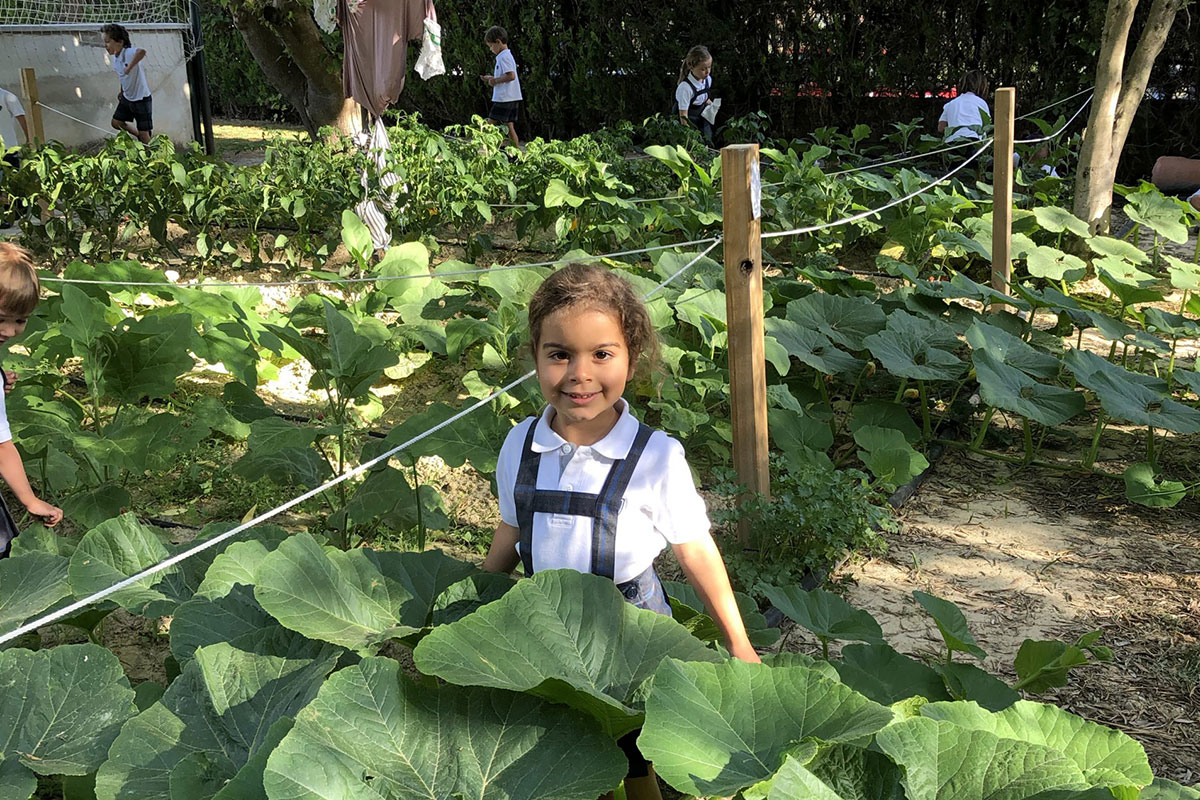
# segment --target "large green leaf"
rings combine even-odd
[[[925,664],[903,655],[886,644],[871,644],[851,645],[842,649],[841,660],[834,663],[842,682],[876,702],[887,706],[914,696],[932,700],[950,700],[941,675]]]
[[[1161,778],[1156,778],[1151,785],[1145,788],[1139,796],[1139,800],[1200,800],[1200,787],[1195,786],[1191,787],[1183,786],[1173,781]]]
[[[429,252],[421,242],[408,242],[388,249],[375,268],[375,273],[380,279],[376,284],[379,290],[391,298],[393,304],[398,305],[414,302],[428,295],[431,284],[442,284],[430,276],[429,267]],[[384,280],[384,278],[401,278],[397,280]]]
[[[180,605],[174,614],[170,634],[171,653],[180,664],[187,663],[199,648],[225,642],[244,652],[295,659],[321,658],[337,648],[325,643],[311,640],[284,627],[261,607],[254,597],[252,586],[239,585],[220,598],[197,597]]]
[[[103,522],[85,535],[70,560],[69,577],[72,590],[77,597],[83,597],[105,589],[169,558],[173,554],[165,542],[162,532],[140,523],[134,514],[130,513]],[[197,558],[150,576],[111,595],[110,599],[130,611],[145,616],[162,616],[171,613],[177,604],[190,598],[202,578],[203,572],[216,554],[207,550]]]
[[[1087,264],[1081,259],[1074,255],[1066,253],[1056,248],[1047,246],[1037,246],[1026,254],[1026,266],[1029,274],[1035,277],[1059,282],[1064,281],[1073,282],[1078,280],[1086,274]]]
[[[850,374],[862,368],[863,361],[842,351],[824,333],[804,327],[801,323],[788,319],[770,317],[765,320],[765,332],[786,349],[788,355],[824,374]]]
[[[176,378],[194,367],[194,361],[189,351],[191,342],[196,334],[189,314],[177,314],[164,317],[146,317],[140,320],[128,322],[116,335],[112,351],[104,366],[104,385],[106,391],[125,403],[136,404],[144,398],[166,398],[176,388]]]
[[[974,350],[973,357],[982,400],[989,406],[1013,412],[1047,426],[1057,426],[1083,412],[1085,404],[1083,394],[1068,389],[1041,384],[1018,369],[1002,362],[993,356],[989,350]]]
[[[270,756],[263,781],[270,800],[332,800],[337,797],[382,800],[446,800],[535,800],[550,798],[589,800],[616,786],[628,768],[623,754],[594,725],[571,711],[522,694],[455,687],[421,688],[400,674],[400,664],[390,659],[368,658],[331,676],[312,703],[297,715],[294,728]]]
[[[951,723],[918,717],[898,722],[881,731],[876,738],[876,745],[904,769],[903,782],[908,800],[1024,800],[1050,790],[1087,788],[1080,768],[1058,751],[1041,745],[999,737],[986,731],[965,729]]]
[[[848,744],[840,744],[822,748],[817,757],[807,765],[808,769],[846,800],[904,800],[904,792],[901,783],[901,770],[889,759],[874,748],[868,749]]]
[[[969,663],[953,662],[949,663],[935,663],[933,667],[942,677],[951,699],[973,701],[992,711],[1001,711],[1021,699],[1021,695],[1013,689],[1008,684],[977,666]]]
[[[1200,431],[1200,411],[1173,400],[1166,394],[1139,383],[1120,381],[1104,373],[1095,373],[1086,380],[1077,374],[1081,383],[1094,391],[1106,413],[1115,418],[1127,421],[1135,425],[1148,426],[1161,430],[1168,430],[1178,433],[1194,433]]]
[[[1140,191],[1126,195],[1126,203],[1123,210],[1130,220],[1147,226],[1163,237],[1179,244],[1188,242],[1188,226],[1183,203],[1165,196],[1156,189],[1144,183],[1148,191]]]
[[[714,662],[723,659],[670,618],[628,604],[611,580],[569,570],[546,570],[520,582],[502,597],[455,623],[435,628],[414,650],[415,662],[421,671],[458,685],[490,687],[530,692],[544,698],[570,705],[598,719],[607,732],[617,737],[637,728],[642,720],[639,689],[665,657]]]
[[[250,587],[255,583],[258,568],[268,553],[276,549],[290,534],[284,529],[269,524],[250,529],[243,534],[251,540],[238,542],[230,545],[212,561],[194,595],[214,599],[227,595],[238,582]]]
[[[986,659],[986,654],[979,646],[968,628],[966,619],[961,610],[952,602],[921,591],[913,591],[913,597],[933,618],[949,650],[965,652],[980,660]]]
[[[355,492],[344,510],[351,521],[362,523],[381,522],[397,532],[406,532],[421,526],[428,530],[442,530],[449,527],[449,521],[445,514],[440,495],[433,486],[423,485],[414,490],[405,474],[391,466],[373,470]]]
[[[854,404],[849,428],[852,433],[864,427],[874,427],[898,430],[910,444],[918,444],[922,437],[922,433],[907,409],[899,404],[877,399],[859,402]]]
[[[1106,359],[1087,350],[1071,349],[1064,354],[1064,361],[1082,385],[1095,391],[1091,383],[1096,374],[1105,375],[1120,383],[1132,383],[1145,386],[1156,392],[1163,393],[1167,392],[1167,385],[1162,379],[1142,373],[1132,372],[1110,362]]]
[[[485,412],[473,414],[469,419],[464,419],[441,428],[396,456],[406,462],[427,455],[440,457],[448,466],[457,467],[469,461],[473,467],[486,474],[494,472],[500,447],[511,426],[511,422],[497,415]],[[364,458],[373,457],[402,444],[454,416],[460,411],[443,403],[436,403],[391,430],[385,439],[373,441],[364,447]]]
[[[864,449],[858,452],[858,457],[877,478],[891,486],[903,486],[929,468],[929,463],[925,456],[913,448],[900,430],[866,425],[853,431],[854,442]]]
[[[336,653],[319,660],[283,658],[242,652],[225,642],[201,648],[158,702],[125,724],[112,746],[108,758],[97,774],[96,800],[177,800],[180,796],[173,785],[180,779],[171,775],[182,762],[188,761],[182,781],[218,786],[237,777],[261,748],[277,744],[276,723],[292,718],[315,697],[319,688],[336,663]]]
[[[1088,224],[1067,210],[1056,206],[1040,206],[1033,209],[1034,215],[1040,227],[1044,230],[1055,233],[1068,231],[1081,238],[1086,238],[1091,234]]]
[[[867,337],[864,342],[871,352],[889,372],[899,377],[921,380],[954,380],[965,370],[966,365],[952,353],[934,346],[928,341],[915,333],[888,329]]]
[[[444,556],[439,550],[420,553],[380,552],[362,549],[345,552],[322,549],[309,534],[299,534],[284,541],[275,551],[268,554],[258,568],[254,593],[261,606],[287,628],[305,636],[363,652],[374,652],[389,639],[411,636],[430,624],[437,595],[476,570],[473,566]]]
[[[718,626],[707,613],[702,598],[691,584],[674,581],[663,581],[664,590],[670,603],[673,618],[691,632],[693,636],[708,644],[722,641],[722,634]],[[766,618],[759,610],[756,602],[751,596],[735,591],[734,596],[751,644],[756,647],[768,647],[778,641],[780,634],[779,628],[768,625]]]
[[[856,609],[840,597],[818,587],[808,592],[796,586],[783,587],[763,586],[762,590],[772,605],[790,619],[808,630],[823,640],[841,640],[883,643],[883,633],[877,621],[866,610]]]
[[[1047,379],[1052,379],[1057,376],[1060,368],[1060,360],[1052,354],[1037,349],[1022,339],[1000,328],[978,320],[965,334],[968,342],[975,351],[985,350],[998,361],[1009,366],[1014,367],[1031,376]]]
[[[999,712],[991,713],[975,703],[964,702],[928,704],[921,709],[922,716],[950,723],[965,729],[986,731],[1000,737],[1049,747],[1060,752],[1081,770],[1088,785],[1133,789],[1133,798],[1140,788],[1151,783],[1154,778],[1143,746],[1124,733],[1078,717],[1056,706],[1022,700]]]
[[[1151,261],[1149,256],[1134,244],[1110,237],[1097,235],[1087,239],[1086,243],[1093,252],[1100,256],[1124,260],[1136,265],[1147,264]]]
[[[850,298],[818,292],[787,304],[787,319],[823,334],[835,343],[856,351],[864,349],[864,341],[867,336],[878,332],[884,328],[886,320],[883,310],[866,298]]]
[[[65,645],[36,652],[19,649],[0,651],[0,764],[0,798],[22,800],[31,796],[37,784],[32,775],[85,775],[96,770],[104,760],[110,746],[124,722],[135,714],[134,694],[115,655],[95,644]]]
[[[330,359],[328,374],[333,380],[340,395],[344,398],[362,399],[368,394],[370,387],[379,381],[387,368],[396,364],[399,356],[385,344],[387,337],[386,329],[379,330],[377,335],[372,336],[374,319],[369,317],[357,325],[347,314],[338,310],[330,301],[324,300],[325,317]]]
[[[1167,508],[1176,506],[1187,494],[1187,487],[1181,482],[1169,480],[1158,481],[1154,466],[1146,461],[1129,465],[1123,475],[1126,491],[1126,498],[1131,502],[1148,507]]]
[[[68,579],[68,559],[58,555],[42,552],[31,552],[0,560],[0,634],[9,632],[40,613],[49,609],[59,601],[72,595]]]
[[[788,749],[807,737],[829,743],[855,741],[875,733],[892,721],[892,712],[848,688],[804,667],[769,667],[732,660],[719,664],[687,663],[668,658],[658,667],[646,706],[646,722],[638,741],[639,750],[654,763],[657,773],[678,791],[701,796],[731,794],[770,777],[781,765]]]
[[[767,790],[761,793],[748,790],[745,794],[746,800],[846,800],[806,768],[802,760],[788,756],[777,773],[764,784],[759,785]]]
[[[768,426],[771,442],[787,455],[806,448],[818,452],[825,452],[833,443],[833,433],[828,423],[789,409],[778,408],[768,410]]]

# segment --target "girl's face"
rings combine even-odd
[[[25,331],[29,318],[25,315],[17,314],[8,310],[0,309],[0,345],[11,339],[19,336]]]
[[[567,441],[582,445],[591,445],[603,438],[616,423],[619,413],[614,407],[622,395],[634,368],[621,326],[615,316],[603,310],[567,307],[544,318],[536,353],[536,372],[543,395],[557,413],[551,427]]]
[[[123,50],[123,43],[120,41],[111,39],[106,34],[104,37],[104,46],[107,52],[111,55],[117,55]]]
[[[703,80],[711,74],[712,66],[712,59],[710,58],[692,67],[691,72],[694,77],[699,80]]]

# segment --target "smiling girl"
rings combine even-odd
[[[638,607],[670,615],[669,604],[652,562],[668,544],[720,629],[731,655],[749,662],[760,661],[748,639],[721,556],[711,536],[704,502],[697,492],[681,444],[674,439],[639,422],[622,396],[641,359],[652,361],[658,346],[648,311],[628,281],[611,270],[595,265],[571,264],[545,280],[532,297],[528,314],[538,382],[548,405],[540,417],[526,419],[510,432],[499,455],[497,482],[501,519],[483,567],[490,571],[510,573],[520,562],[527,577],[538,570],[564,568],[600,575],[614,581],[626,600]],[[636,732],[621,741],[632,765],[625,785],[628,798],[659,797],[652,770],[632,745]]]

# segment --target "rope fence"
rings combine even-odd
[[[53,612],[44,615],[0,636],[0,646],[30,632],[69,616],[186,560],[273,518],[297,505],[388,461],[394,456],[483,407],[533,377],[537,373],[532,370],[450,417],[380,455],[243,523],[228,531],[213,537],[103,589]],[[707,248],[645,295],[644,299],[648,300],[697,264],[722,242],[722,237],[715,237]]]

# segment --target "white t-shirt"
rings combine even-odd
[[[617,518],[614,582],[622,583],[635,578],[651,566],[656,556],[667,546],[706,539],[710,526],[704,502],[695,489],[682,445],[661,431],[653,432],[636,466]],[[626,456],[640,427],[622,400],[617,424],[605,438],[591,446],[568,445],[549,425],[556,411],[549,406],[540,418],[528,418],[509,432],[498,459],[497,482],[501,520],[514,527],[518,526],[514,489],[523,447],[530,425],[536,425],[531,449],[540,455],[536,488],[599,494],[614,462]],[[592,518],[537,512],[533,519],[533,559],[535,570],[567,568],[583,572],[591,572]]]
[[[968,139],[982,139],[981,133],[971,129],[983,125],[984,115],[991,116],[987,102],[972,92],[966,92],[951,100],[946,104],[938,122],[946,122],[947,142]]]
[[[0,443],[11,441],[12,437],[10,426],[7,417],[6,406],[3,388],[3,377],[0,375]]]
[[[696,81],[689,72],[685,77],[685,81],[677,84],[676,97],[678,110],[682,112],[687,111],[692,104],[694,99],[699,96],[706,89],[711,89],[712,83],[712,76],[708,74],[703,81]],[[705,99],[694,105],[702,105],[708,99],[705,95]]]
[[[125,74],[125,69],[133,59],[139,48],[125,47],[120,53],[112,57],[113,68],[119,79],[122,93],[127,101],[134,102],[144,99],[151,94],[147,79],[144,71],[145,57],[131,68],[128,75]]]
[[[508,102],[519,101],[523,99],[515,59],[510,49],[506,48],[495,56],[494,78],[500,78],[509,72],[513,72],[514,80],[508,83],[498,84],[493,87],[492,102]]]
[[[23,137],[18,132],[16,121],[16,116],[23,116],[25,113],[17,95],[0,87],[0,140],[3,144],[2,150],[21,146],[26,143]]]

